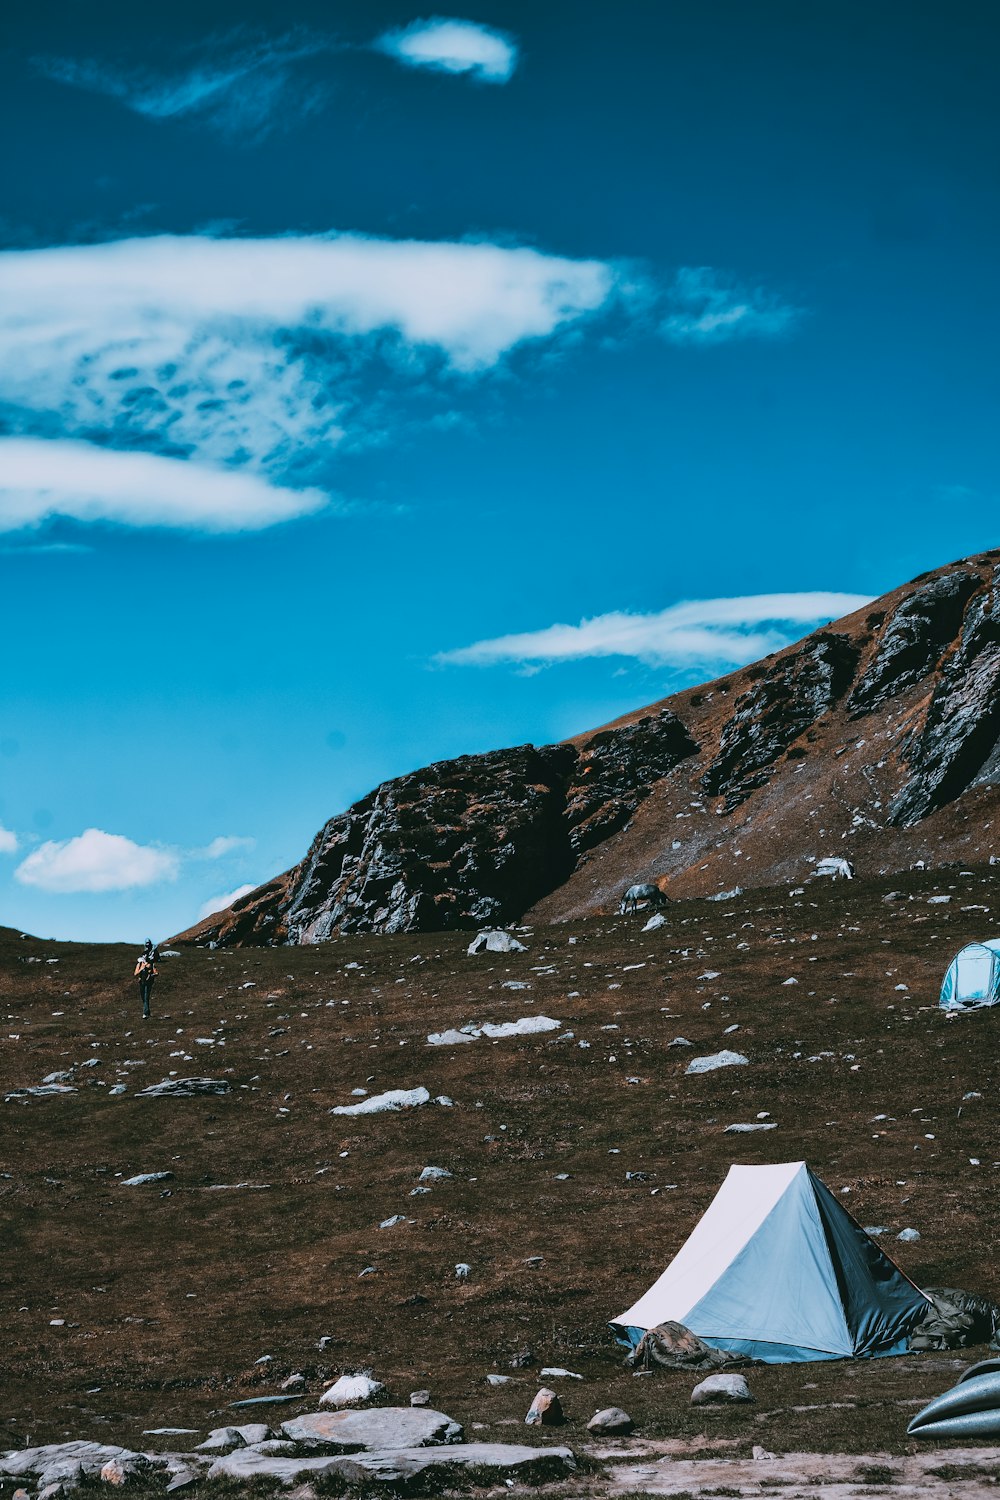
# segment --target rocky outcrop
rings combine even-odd
[[[869,714],[918,683],[939,663],[945,651],[951,646],[969,599],[982,584],[978,575],[965,570],[958,570],[934,579],[902,600],[882,630],[876,652],[868,667],[858,679],[846,704],[853,718]]]
[[[824,855],[856,861],[860,873],[991,855],[992,788],[1000,788],[1000,552],[993,551],[926,575],[763,661],[566,744],[537,748],[530,745],[442,762],[387,782],[324,825],[302,862],[180,936],[182,940],[230,945],[318,942],[342,933],[502,928],[523,917],[548,922],[617,909],[628,886],[649,883],[665,895],[723,898],[735,889],[798,880],[825,867]]]
[[[897,825],[910,826],[959,795],[978,779],[991,780],[998,769],[997,741],[1000,736],[1000,568],[989,587],[974,598],[967,611],[956,648],[946,660],[932,695],[924,723],[906,750],[911,776],[892,803],[889,817]]]
[[[234,902],[231,908],[180,937],[226,945],[319,942],[339,933],[363,930],[390,932],[493,927],[518,919],[529,906],[564,882],[583,853],[623,827],[656,784],[698,748],[677,716],[666,710],[594,736],[582,746],[521,747],[443,762],[385,783],[323,827],[301,865]]]
[[[726,811],[731,811],[767,782],[774,767],[795,740],[838,702],[851,683],[858,658],[858,648],[847,636],[820,632],[809,638],[797,652],[779,657],[751,688],[736,700],[732,716],[722,731],[719,753],[701,780],[708,795],[724,797]]]
[[[687,758],[697,753],[698,747],[681,721],[667,709],[623,727],[598,733],[584,744],[571,774],[565,814],[571,846],[576,854],[583,854],[625,826],[656,783]]]
[[[575,757],[569,747],[524,747],[444,762],[384,784],[367,798],[325,826],[310,849],[283,915],[290,942],[318,942],[336,931],[369,930],[383,931],[440,930],[508,922],[566,877],[574,864],[564,823],[564,778]]]

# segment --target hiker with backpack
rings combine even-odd
[[[138,982],[139,993],[142,1005],[142,1018],[150,1018],[150,999],[153,986],[158,972],[156,965],[159,957],[157,949],[151,940],[147,939],[142,953],[137,960],[134,975]]]

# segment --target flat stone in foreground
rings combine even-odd
[[[89,1476],[97,1476],[106,1463],[114,1459],[133,1460],[140,1456],[133,1451],[116,1445],[105,1445],[87,1441],[77,1440],[6,1452],[0,1456],[0,1474],[14,1476],[45,1473],[61,1465],[76,1466]]]
[[[766,1490],[762,1492],[762,1465],[760,1459],[722,1459],[686,1458],[673,1454],[646,1461],[617,1464],[608,1471],[609,1499],[639,1491],[650,1497],[698,1497],[728,1493],[750,1496],[771,1493],[782,1500],[858,1500],[877,1495],[892,1500],[986,1500],[997,1493],[994,1478],[997,1448],[936,1448],[910,1457],[877,1452],[827,1454],[796,1452],[775,1455],[766,1465]],[[871,1469],[875,1466],[884,1472],[885,1479],[873,1483]]]
[[[472,1472],[486,1484],[510,1478],[520,1483],[540,1483],[563,1478],[575,1472],[575,1460],[571,1450],[564,1447],[537,1448],[528,1446],[485,1443],[454,1444],[443,1447],[367,1451],[348,1455],[303,1457],[270,1457],[247,1448],[218,1459],[208,1472],[208,1478],[252,1479],[269,1477],[289,1486],[304,1477],[331,1474],[353,1484],[364,1483],[405,1490],[410,1483],[429,1475],[444,1486],[451,1478]]]
[[[294,1441],[314,1446],[339,1447],[345,1450],[368,1449],[386,1450],[419,1448],[430,1445],[453,1444],[460,1441],[463,1435],[463,1427],[445,1414],[431,1408],[390,1407],[311,1413],[282,1423],[282,1433]]]

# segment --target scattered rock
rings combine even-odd
[[[435,1166],[427,1166],[421,1170],[418,1180],[421,1182],[436,1181],[448,1179],[452,1178],[453,1174],[445,1169]]]
[[[116,1487],[122,1487],[144,1476],[151,1466],[150,1460],[143,1455],[128,1458],[120,1457],[109,1460],[100,1470],[100,1480]]]
[[[754,1398],[744,1376],[736,1373],[718,1373],[710,1376],[696,1386],[692,1392],[691,1403],[695,1405],[722,1403],[727,1404],[753,1402]]]
[[[730,1134],[737,1134],[752,1133],[760,1131],[768,1131],[777,1128],[777,1122],[753,1122],[751,1123],[735,1123],[726,1127],[723,1133]]]
[[[530,1349],[524,1348],[513,1355],[510,1360],[509,1367],[513,1369],[524,1369],[532,1367],[536,1362],[536,1357]]]
[[[718,1053],[693,1059],[685,1070],[685,1074],[689,1075],[709,1072],[721,1068],[740,1065],[748,1065],[749,1059],[745,1056],[736,1052],[724,1049]]]
[[[195,1452],[219,1452],[248,1445],[239,1427],[233,1426],[226,1426],[210,1431],[208,1438],[196,1446]],[[258,1442],[269,1436],[269,1430],[263,1426]]]
[[[543,1387],[536,1394],[525,1418],[525,1425],[535,1425],[558,1426],[566,1423],[558,1395],[550,1389]]]
[[[381,1094],[369,1097],[353,1105],[335,1107],[330,1110],[331,1114],[343,1116],[361,1116],[383,1112],[393,1112],[430,1103],[431,1097],[428,1090],[421,1086],[410,1090],[400,1089],[389,1090]]]
[[[282,1391],[300,1391],[304,1389],[306,1384],[305,1377],[300,1373],[292,1373],[280,1385],[279,1389]]]
[[[526,946],[519,941],[506,931],[496,929],[480,932],[467,949],[469,956],[484,952],[510,953],[527,951]]]
[[[542,1377],[559,1378],[570,1378],[579,1380],[583,1380],[584,1376],[561,1367],[543,1367],[539,1372]]]
[[[897,1240],[906,1243],[915,1243],[921,1240],[921,1236],[918,1230],[911,1227],[906,1227],[897,1236]]]
[[[619,1407],[609,1407],[597,1412],[590,1420],[587,1425],[588,1431],[602,1436],[627,1435],[633,1431],[634,1427],[633,1419]]]
[[[431,1392],[426,1389],[411,1391],[409,1399],[411,1407],[422,1408],[426,1408],[430,1406],[431,1402]]]
[[[498,1387],[513,1383],[515,1383],[513,1377],[496,1373],[488,1373],[486,1377],[487,1383],[494,1387]]]
[[[755,1461],[772,1461],[776,1459],[776,1455],[760,1445],[754,1445],[752,1449],[752,1459]]]
[[[667,920],[663,913],[657,912],[650,918],[641,930],[643,933],[656,930],[665,925]]]
[[[122,1181],[121,1185],[130,1187],[171,1180],[174,1174],[170,1171],[155,1172],[138,1174]]]
[[[225,1080],[204,1078],[163,1079],[159,1084],[152,1085],[139,1091],[136,1097],[190,1097],[202,1095],[226,1095],[230,1090],[230,1083]]]
[[[383,1384],[364,1374],[348,1375],[344,1374],[324,1392],[319,1401],[320,1405],[341,1408],[358,1406],[382,1393],[386,1389]]]

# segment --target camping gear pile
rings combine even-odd
[[[986,1298],[952,1288],[917,1289],[803,1162],[764,1166],[734,1166],[695,1229],[654,1285],[610,1326],[632,1348],[626,1362],[634,1368],[716,1369],[748,1362],[783,1363],[855,1357],[874,1358],[905,1353],[962,1348],[990,1341],[1000,1349],[1000,1306]]]

